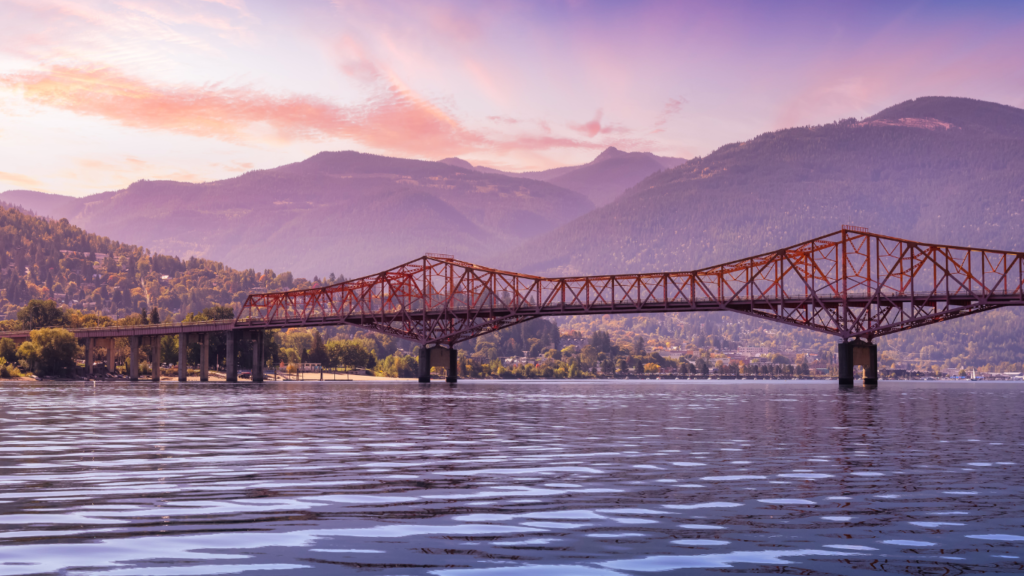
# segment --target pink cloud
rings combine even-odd
[[[213,84],[198,86],[169,86],[156,84],[124,74],[110,68],[56,66],[42,71],[0,75],[0,86],[17,91],[30,103],[70,111],[81,115],[101,117],[133,128],[173,132],[240,143],[255,140],[285,141],[318,140],[333,138],[349,139],[379,150],[425,157],[460,154],[476,150],[510,150],[522,148],[590,148],[595,145],[573,139],[545,136],[519,135],[501,140],[467,128],[445,110],[394,80],[366,103],[356,106],[340,106],[321,98],[301,94],[277,95],[250,88],[236,88]],[[608,128],[599,127],[597,132],[606,132]]]
[[[19,174],[7,172],[0,172],[0,181],[10,182],[17,185],[34,187],[42,185],[39,181],[27,176]]]
[[[568,126],[572,129],[582,133],[591,138],[601,133],[602,129],[601,121],[603,114],[603,110],[599,109],[596,113],[594,118],[590,121],[582,124],[571,124]]]
[[[518,124],[520,121],[512,117],[495,115],[496,116],[488,116],[487,119],[495,122],[507,124]]]
[[[343,38],[336,43],[336,54],[340,70],[348,76],[364,82],[374,82],[380,79],[382,74],[379,68],[369,57],[361,44],[349,36]]]
[[[600,134],[621,133],[627,133],[631,130],[619,125],[608,125],[602,124],[603,110],[598,109],[593,119],[588,122],[580,124],[569,124],[569,128],[592,138]]]
[[[669,98],[660,114],[655,122],[655,126],[664,126],[668,121],[670,117],[680,113],[684,105],[689,103],[686,99],[681,97],[679,98]]]

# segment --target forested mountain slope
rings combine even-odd
[[[5,192],[0,198],[50,217],[63,218],[94,232],[185,258],[192,255],[219,260],[236,267],[288,269],[309,276],[328,270],[342,271],[351,276],[376,272],[429,252],[452,252],[465,259],[478,259],[545,232],[590,210],[594,205],[582,195],[545,182],[493,174],[432,162],[390,158],[353,152],[323,152],[301,162],[267,170],[253,171],[232,179],[200,184],[165,181],[139,181],[123,190],[76,199],[23,191]]]
[[[10,206],[0,205],[0,320],[14,319],[18,308],[33,299],[51,299],[79,310],[96,312],[119,318],[157,306],[164,320],[181,319],[189,312],[197,313],[212,305],[230,305],[236,310],[254,288],[277,289],[311,286],[311,282],[293,278],[290,273],[276,274],[272,271],[234,270],[220,263],[192,257],[186,260],[155,253],[141,247],[121,243],[83,230],[69,223],[66,219],[56,220],[37,217]]]
[[[493,262],[514,270],[552,274],[605,273],[693,269],[793,244],[852,224],[869,227],[872,231],[923,241],[1024,250],[1024,232],[1020,224],[1024,208],[1024,109],[960,98],[929,97],[905,102],[862,121],[843,120],[827,125],[781,130],[720,148],[708,156],[650,176],[614,202],[527,243]]]

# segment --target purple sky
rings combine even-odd
[[[929,95],[966,96],[1024,108],[1024,2],[523,2],[515,1],[457,2],[177,0],[162,1],[0,0],[0,190],[21,188],[80,195],[121,188],[140,178],[206,181],[299,160],[322,150],[353,150],[432,160],[455,155],[476,163],[515,171],[587,162],[607,145],[687,158],[779,128],[866,116],[906,99]]]

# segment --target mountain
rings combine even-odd
[[[625,152],[609,147],[593,161],[569,172],[544,179],[549,182],[586,195],[597,207],[607,205],[618,197],[625,191],[652,174],[668,168],[673,168],[684,163],[682,159],[660,157],[648,152]]]
[[[287,269],[306,276],[337,270],[350,277],[376,272],[429,252],[448,252],[469,260],[478,260],[570,221],[593,208],[593,204],[578,193],[545,182],[481,172],[460,166],[348,152],[323,152],[301,162],[266,170],[252,171],[232,179],[199,184],[166,181],[139,181],[122,190],[78,198],[22,191],[4,192],[0,199],[52,218],[63,218],[96,233],[182,257],[197,256],[218,260],[236,268]]]
[[[607,273],[693,269],[782,247],[839,229],[844,223],[865,226],[875,232],[929,242],[1024,250],[1024,233],[1019,223],[1024,212],[1024,109],[963,98],[929,97],[903,102],[862,121],[847,119],[824,125],[789,129],[763,134],[749,141],[726,145],[704,158],[695,158],[680,166],[651,175],[613,202],[510,251],[493,263],[509,269],[548,274]]]
[[[473,165],[467,161],[456,157],[446,158],[439,161],[441,163],[452,166],[457,168],[470,169],[470,170],[475,169]]]
[[[579,193],[585,196],[598,206],[606,205],[628,189],[653,173],[678,166],[686,162],[685,159],[656,156],[648,152],[625,152],[609,146],[590,163],[576,166],[561,167],[540,171],[515,173],[505,172],[482,166],[473,166],[464,160],[457,158],[448,158],[440,161],[449,165],[470,168],[487,173],[501,174],[549,182]]]
[[[252,289],[283,289],[312,286],[309,281],[294,278],[290,273],[280,274],[233,270],[220,263],[196,258],[185,260],[160,254],[84,231],[65,220],[46,219],[29,214],[21,209],[2,204],[0,208],[0,320],[13,320],[19,308],[33,299],[51,299],[79,310],[122,317],[157,306],[163,320],[181,320],[189,313],[198,313],[212,305],[225,305],[237,310]]]

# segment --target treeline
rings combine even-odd
[[[701,358],[711,361],[734,352],[740,347],[757,347],[780,351],[798,351],[787,359],[797,364],[801,354],[811,364],[828,365],[833,363],[838,337],[732,313],[674,313],[670,314],[579,316],[559,319],[562,332],[590,334],[600,331],[609,333],[612,341],[625,346],[640,339],[648,349],[670,350],[693,360]],[[881,367],[931,372],[962,367],[983,372],[1024,372],[1024,309],[1004,308],[901,332],[878,338]]]

